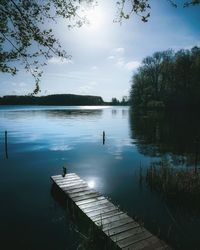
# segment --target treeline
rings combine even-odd
[[[123,96],[121,101],[114,97],[112,99],[110,104],[113,106],[128,106],[129,104],[129,100],[127,96]]]
[[[200,47],[194,47],[190,50],[180,50],[175,53],[173,50],[169,50],[161,52],[157,52],[152,55],[147,57],[142,61],[142,65],[134,75],[132,79],[132,85],[130,93],[130,103],[133,107],[146,109],[157,108],[178,108],[187,109],[200,107]]]
[[[55,94],[57,95],[39,96],[41,97],[31,96],[18,96],[12,95],[8,96],[0,97],[0,105],[104,105],[104,101],[103,101],[102,97],[96,96],[73,95],[74,94]]]

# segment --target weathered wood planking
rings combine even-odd
[[[120,249],[127,250],[154,250],[171,249],[165,243],[152,234],[126,214],[119,210],[119,208],[112,203],[98,192],[95,190],[90,188],[87,183],[74,173],[71,173],[64,176],[60,175],[52,176],[51,178],[56,185],[67,194],[67,195],[76,205],[96,226],[100,228],[103,233]]]

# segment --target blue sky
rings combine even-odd
[[[72,57],[72,61],[66,60],[62,61],[58,58],[54,57],[47,62],[47,66],[43,68],[44,72],[41,81],[41,95],[65,93],[97,95],[102,96],[105,101],[110,101],[113,96],[121,99],[123,95],[128,95],[131,84],[131,77],[141,63],[142,59],[156,51],[165,50],[171,48],[175,50],[183,48],[187,49],[196,45],[200,47],[200,31],[199,27],[200,19],[200,6],[188,8],[173,8],[168,1],[162,0],[152,0],[152,5],[151,16],[148,23],[142,23],[138,16],[133,16],[130,20],[124,21],[121,26],[119,23],[113,23],[116,9],[113,1],[104,1],[102,0],[93,13],[91,10],[88,15],[91,25],[69,30],[68,29],[65,21],[60,21],[55,25],[52,26],[63,47]],[[15,77],[1,73],[0,87],[1,87],[0,95],[15,94],[28,94],[34,89],[34,81],[31,75],[24,70],[20,65],[20,71]]]

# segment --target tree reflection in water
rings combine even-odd
[[[196,138],[200,136],[200,123],[199,114],[192,112],[166,112],[162,111],[156,112],[135,112],[132,110],[130,110],[130,122],[131,136],[138,148],[139,152],[144,155],[153,157],[156,156],[162,157],[166,157],[175,165],[181,165],[185,164],[188,166],[194,166],[195,161],[195,157],[196,147],[195,142]]]

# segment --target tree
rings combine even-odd
[[[121,104],[123,105],[127,105],[129,100],[128,101],[128,96],[123,96],[122,99]]]
[[[198,109],[200,102],[200,47],[195,47],[190,50],[180,50],[175,53],[171,50],[161,52],[157,52],[152,55],[144,59],[142,64],[137,73],[133,76],[132,81],[133,82],[130,94],[130,101],[133,107],[146,109],[151,108],[159,108],[163,107],[172,108],[183,108],[190,109],[188,108]]]
[[[71,59],[69,54],[64,50],[63,51],[58,40],[54,35],[52,29],[44,25],[50,21],[55,21],[60,17],[69,20],[68,27],[79,26],[79,27],[88,22],[87,17],[83,14],[81,15],[83,9],[97,5],[98,0],[47,0],[43,1],[31,0],[0,0],[0,72],[5,72],[14,75],[17,73],[17,68],[15,62],[18,61],[23,64],[26,70],[30,72],[35,79],[36,85],[34,92],[36,94],[39,90],[39,80],[42,74],[41,66],[45,65],[46,60],[50,58],[54,55],[63,58]],[[120,22],[124,19],[128,19],[133,14],[140,16],[142,21],[147,22],[150,15],[150,5],[149,0],[112,0],[116,2],[117,8],[117,16],[116,21]],[[200,0],[194,0],[190,1],[184,1],[183,7],[200,4]],[[178,6],[175,0],[168,0],[174,7]]]
[[[111,104],[114,105],[119,105],[120,102],[119,101],[117,98],[113,97],[111,101]]]

